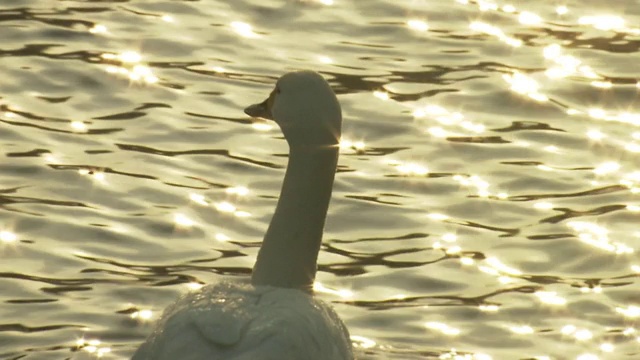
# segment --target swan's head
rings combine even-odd
[[[248,115],[273,120],[279,125],[289,145],[295,147],[334,145],[338,144],[340,139],[342,118],[340,105],[335,94],[325,79],[317,73],[312,71],[298,71],[285,74],[279,79],[270,95],[264,102],[247,107],[244,111]]]

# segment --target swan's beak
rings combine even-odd
[[[270,97],[261,103],[252,105],[244,109],[244,112],[248,115],[254,117],[259,117],[270,120],[274,120],[271,112]]]

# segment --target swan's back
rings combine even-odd
[[[139,360],[280,360],[352,360],[351,345],[347,329],[331,307],[299,290],[224,282],[219,284],[207,286],[196,292],[188,294],[167,309],[158,323],[155,331],[138,350],[132,359]]]

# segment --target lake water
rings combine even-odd
[[[640,359],[640,261],[636,252],[640,240],[640,0],[548,0],[532,1],[378,0],[244,0],[240,1],[2,0],[0,7],[0,359],[128,358],[151,330],[153,321],[180,293],[226,278],[247,279],[274,209],[286,165],[287,145],[274,124],[247,117],[241,109],[265,98],[280,75],[295,68],[321,71],[339,95],[345,118],[340,162],[319,263],[317,295],[332,304],[351,330],[357,359]]]

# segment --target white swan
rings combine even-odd
[[[133,356],[134,360],[353,360],[349,335],[345,326],[330,306],[312,297],[312,287],[316,273],[316,264],[337,164],[342,121],[340,106],[334,93],[326,81],[314,71],[299,71],[285,74],[279,80],[267,100],[244,109],[247,115],[275,120],[280,127],[290,147],[289,161],[279,200],[254,266],[251,284],[225,282],[205,287],[197,292],[188,294],[167,309],[151,335]]]

